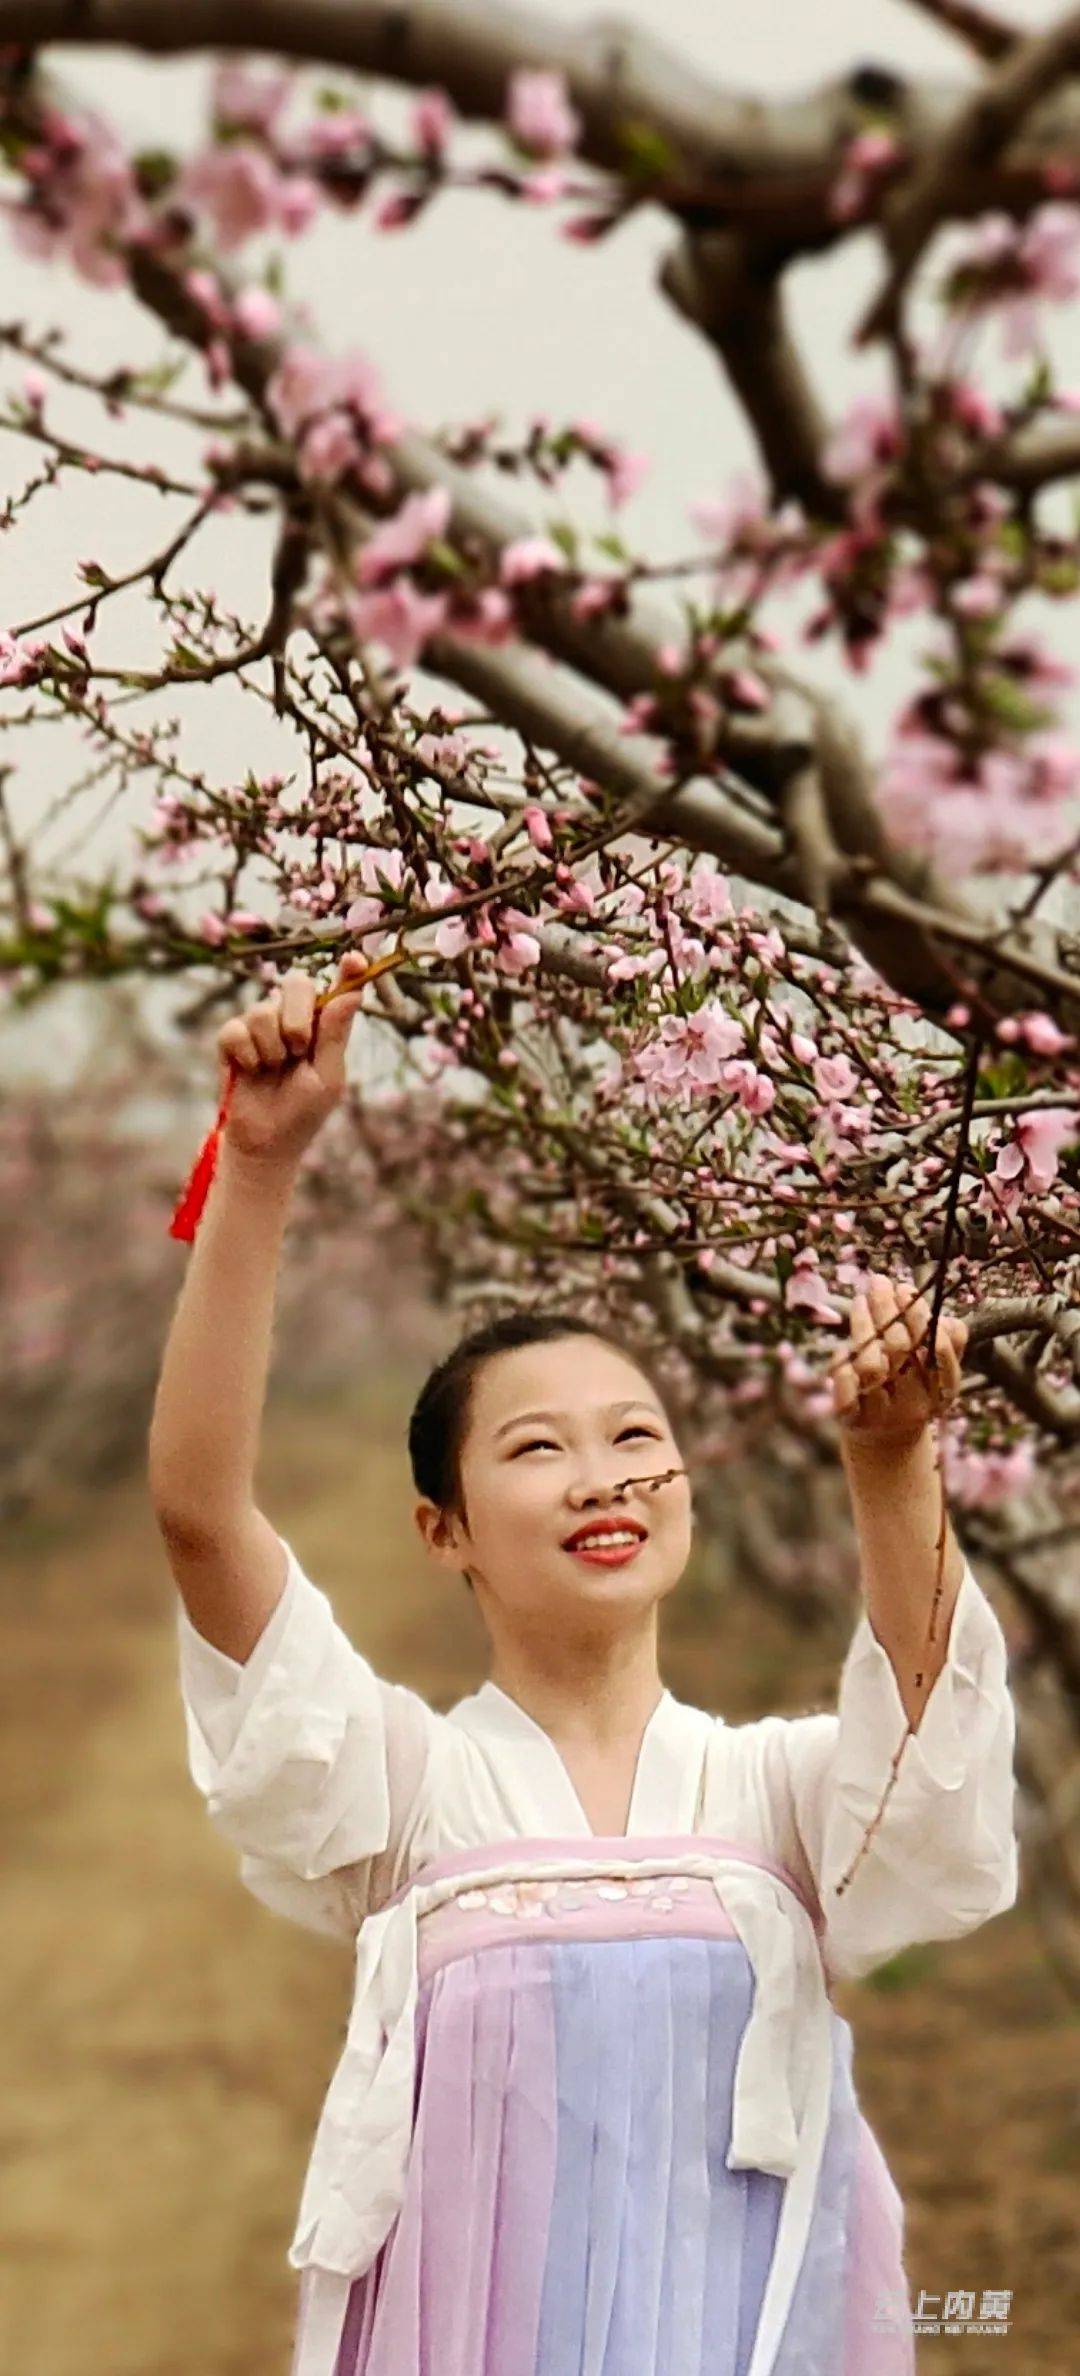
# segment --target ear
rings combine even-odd
[[[425,1498],[416,1505],[415,1517],[417,1525],[427,1549],[444,1563],[460,1567],[461,1553],[453,1538],[453,1521],[433,1500]]]

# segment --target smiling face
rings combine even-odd
[[[631,1482],[617,1499],[614,1486],[683,1465],[680,1451],[657,1394],[630,1358],[600,1339],[578,1334],[494,1353],[475,1375],[460,1468],[467,1524],[426,1500],[417,1506],[416,1520],[429,1548],[445,1565],[467,1573],[493,1638],[508,1633],[524,1643],[557,1626],[562,1634],[597,1635],[640,1620],[679,1582],[693,1539],[690,1482],[683,1474],[654,1489]],[[600,1517],[644,1528],[645,1540],[623,1564],[594,1564],[564,1548],[567,1537]]]

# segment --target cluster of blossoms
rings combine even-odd
[[[45,109],[21,164],[25,194],[11,211],[21,241],[103,283],[123,280],[129,248],[155,245],[183,293],[212,386],[246,391],[241,418],[216,418],[200,507],[250,481],[307,540],[273,686],[278,719],[300,752],[295,803],[281,774],[215,788],[105,689],[149,690],[154,676],[98,667],[89,634],[120,578],[85,563],[86,614],[44,641],[38,623],[0,632],[0,683],[77,718],[103,778],[155,774],[159,787],[126,903],[154,953],[266,985],[279,980],[282,931],[317,960],[350,934],[376,955],[403,925],[427,927],[438,990],[409,1017],[411,1075],[444,1099],[422,1160],[396,1105],[402,1192],[429,1178],[460,1261],[512,1275],[524,1231],[538,1258],[628,1286],[647,1246],[681,1237],[702,1289],[722,1259],[776,1285],[736,1300],[734,1408],[760,1399],[766,1358],[813,1414],[829,1406],[806,1349],[886,1243],[902,1274],[913,1242],[942,1219],[949,1177],[941,1145],[913,1148],[901,1212],[880,1184],[920,1115],[951,1132],[952,1072],[902,1048],[895,1027],[907,1009],[865,965],[802,964],[780,921],[736,901],[714,862],[596,848],[610,792],[520,735],[522,786],[507,792],[507,750],[461,712],[417,713],[407,687],[355,668],[345,699],[339,663],[375,649],[398,671],[450,661],[461,643],[546,650],[542,624],[556,602],[582,626],[627,619],[637,584],[665,576],[610,535],[596,540],[607,569],[566,521],[504,540],[461,529],[444,485],[404,493],[394,453],[405,426],[364,352],[327,355],[294,334],[278,285],[228,283],[199,241],[233,252],[261,233],[298,237],[326,206],[355,206],[379,179],[395,178],[367,218],[380,230],[402,229],[450,181],[457,115],[443,92],[420,92],[396,150],[352,104],[302,114],[295,75],[232,60],[215,73],[210,140],[189,161],[129,159],[98,126]],[[889,834],[964,874],[1056,856],[1080,765],[1057,708],[1072,675],[1012,619],[1018,600],[1080,583],[1080,555],[993,481],[997,443],[1065,398],[998,404],[948,355],[915,349],[912,386],[855,404],[824,446],[821,504],[779,503],[748,473],[690,508],[706,550],[669,564],[707,588],[686,602],[684,633],[657,641],[613,728],[651,738],[655,779],[723,774],[732,737],[768,739],[780,640],[771,603],[807,600],[796,636],[835,639],[852,668],[867,668],[895,620],[926,614],[939,638],[896,722],[877,792]],[[1072,1228],[1076,1103],[1009,1111],[1076,1070],[1076,1042],[1035,1004],[998,1025],[985,1091],[1003,1107],[973,1131],[960,1279],[974,1296],[1015,1260],[1016,1230]],[[1009,304],[1010,339],[1026,336],[1027,306],[1076,286],[1076,212],[1055,204],[1020,226],[981,225],[948,289],[957,322]],[[583,457],[621,507],[641,483],[647,460],[580,415],[563,427],[537,419],[517,448],[480,421],[442,438],[442,451],[469,468],[531,467],[543,484]],[[505,122],[514,162],[472,177],[540,203],[565,194],[581,125],[560,76],[527,70],[508,82]],[[145,573],[173,637],[158,683],[228,673],[233,654],[268,648],[211,597],[166,592],[161,564]],[[103,911],[30,900],[19,920],[35,935],[8,976],[121,962]],[[846,153],[833,209],[853,221],[904,162],[895,142],[868,132]],[[49,440],[45,379],[37,365],[24,386],[28,433]],[[983,1457],[1007,1474],[1007,1450],[957,1437],[969,1488]],[[628,1222],[611,1190],[630,1173],[642,1191]],[[468,1090],[470,1146],[454,1138],[456,1099]],[[268,870],[272,916],[248,872],[256,862]],[[569,942],[579,974],[543,962]],[[669,1200],[661,1224],[644,1210],[653,1187]],[[945,1021],[962,1030],[972,1018],[959,999]]]
[[[288,119],[299,80],[291,69],[260,69],[239,58],[218,62],[213,75],[210,139],[179,165],[162,150],[142,158],[129,156],[106,122],[90,109],[73,114],[44,101],[36,111],[35,135],[18,150],[24,195],[6,207],[21,251],[45,262],[63,255],[80,276],[99,286],[120,286],[128,276],[127,250],[140,243],[169,248],[197,225],[228,255],[265,233],[293,239],[308,231],[325,205],[355,207],[378,174],[404,167],[412,178],[374,206],[375,229],[396,230],[413,221],[444,173],[456,114],[442,90],[421,92],[410,109],[410,150],[399,156],[382,140],[364,111],[349,102],[324,107],[294,123]],[[566,178],[555,162],[573,150],[582,126],[559,73],[542,69],[518,69],[508,77],[504,128],[523,163],[520,172],[479,168],[475,176],[535,202],[547,203],[565,194]]]
[[[149,233],[152,216],[139,188],[133,165],[107,123],[88,110],[76,117],[46,103],[39,110],[35,139],[21,148],[18,167],[26,187],[22,199],[5,205],[16,247],[37,261],[50,262],[62,255],[81,277],[100,287],[123,285],[128,276],[125,248]]]

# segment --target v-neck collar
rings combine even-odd
[[[489,1679],[449,1713],[468,1730],[502,1739],[514,1749],[514,1780],[520,1779],[533,1823],[539,1833],[590,1838],[628,1837],[692,1831],[697,1800],[700,1763],[689,1754],[696,1745],[704,1755],[705,1739],[715,1719],[678,1701],[666,1685],[642,1732],[624,1833],[598,1834],[590,1824],[566,1764],[552,1737],[502,1688]]]

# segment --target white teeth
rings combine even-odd
[[[574,1543],[571,1547],[577,1550],[614,1545],[623,1545],[635,1543],[641,1539],[637,1534],[627,1530],[617,1531],[611,1530],[590,1537],[586,1537]]]

